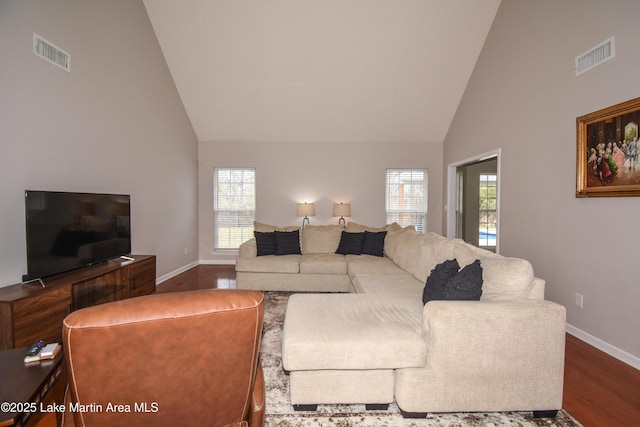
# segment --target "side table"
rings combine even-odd
[[[64,358],[62,350],[54,359],[25,364],[23,360],[28,347],[0,351],[0,427],[9,426],[28,426],[61,425],[62,412],[49,409],[64,404]]]

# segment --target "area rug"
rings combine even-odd
[[[582,426],[565,411],[560,411],[554,419],[533,419],[531,412],[487,413],[458,413],[430,414],[424,419],[404,419],[396,405],[392,403],[387,411],[376,410],[366,411],[364,405],[318,405],[318,410],[313,412],[294,411],[290,402],[288,377],[282,369],[281,347],[282,331],[287,301],[291,293],[277,292],[265,292],[266,301],[264,327],[264,333],[261,346],[261,361],[265,376],[266,399],[265,412],[265,427],[323,427],[328,426],[351,427],[418,427],[422,426],[435,427],[495,427],[499,426],[528,427],[538,426],[559,427],[578,427]]]

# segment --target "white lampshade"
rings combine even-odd
[[[298,203],[297,206],[297,215],[298,217],[309,216],[315,216],[315,207],[314,203]]]
[[[350,204],[338,203],[340,204],[334,204],[333,207],[333,212],[332,216],[337,217],[350,217],[351,215],[351,208]]]

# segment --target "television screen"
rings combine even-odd
[[[38,191],[26,190],[25,195],[27,274],[22,280],[29,280],[49,276],[129,254],[131,250],[130,223],[130,195]]]

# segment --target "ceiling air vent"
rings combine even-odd
[[[612,37],[603,42],[579,56],[575,58],[576,76],[577,76],[615,57],[615,48],[614,37]]]
[[[70,72],[70,55],[66,52],[40,36],[34,33],[33,36],[33,53],[37,56],[59,67],[68,72]]]

